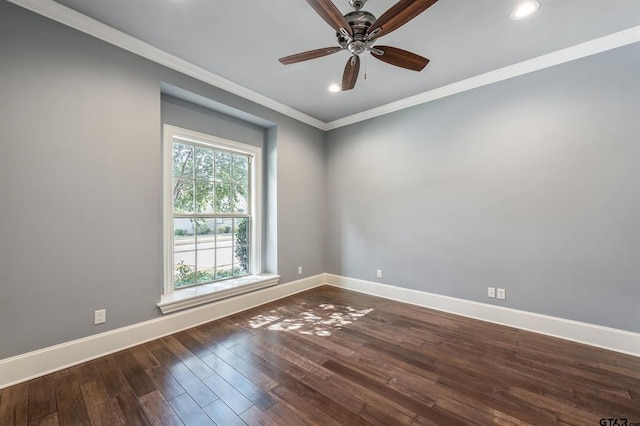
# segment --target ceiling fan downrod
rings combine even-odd
[[[363,7],[367,0],[349,0],[350,5],[356,10],[360,10]]]

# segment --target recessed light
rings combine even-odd
[[[540,2],[533,0],[529,0],[523,2],[517,7],[512,11],[511,16],[512,19],[517,20],[523,19],[531,15],[537,11],[540,6]]]
[[[341,89],[339,88],[341,87],[336,84],[331,84],[328,88],[329,92],[335,93],[340,91]]]

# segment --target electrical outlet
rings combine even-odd
[[[495,298],[496,296],[496,288],[494,287],[488,287],[488,297],[491,298]]]
[[[301,275],[303,273],[303,269],[302,266],[299,266],[298,269],[298,275]]]
[[[382,278],[382,270],[380,269],[379,268],[376,272],[376,277],[378,278]]]
[[[497,298],[501,300],[505,300],[506,298],[506,289],[502,289],[498,288],[497,291]]]
[[[106,309],[101,309],[103,310],[96,310],[94,314],[94,324],[101,324],[106,322]]]

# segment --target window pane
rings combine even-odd
[[[216,220],[211,218],[196,218],[197,228],[197,250],[211,249],[215,248],[215,240]]]
[[[179,251],[192,250],[196,247],[192,245],[195,244],[193,223],[193,219],[185,218],[174,218],[174,245]],[[183,246],[189,244],[193,246],[189,248],[185,249],[179,249]]]
[[[174,284],[176,288],[187,286],[195,284],[195,251],[182,251],[180,252],[174,251]]]
[[[246,213],[248,210],[247,195],[248,197],[248,188],[244,186],[234,185],[232,188],[233,193],[234,205],[234,213]]]
[[[217,232],[216,247],[221,248],[232,247],[233,220],[229,218],[224,219],[217,219],[216,222]]]
[[[195,238],[193,224],[193,220],[186,218],[174,218],[174,283],[176,288],[195,284]]]
[[[198,250],[197,254],[198,264],[197,283],[203,283],[213,281],[215,278],[215,249],[206,249],[204,250]]]
[[[220,213],[232,213],[232,195],[231,193],[232,189],[231,185],[227,184],[223,184],[217,183],[215,186],[215,212]]]
[[[180,177],[193,178],[193,147],[185,144],[174,142],[173,147],[173,177]]]
[[[214,151],[211,149],[196,147],[195,150],[195,177],[199,179],[209,180],[213,180],[214,176]]]
[[[237,184],[248,185],[248,157],[245,155],[233,154],[233,182]]]
[[[233,232],[232,224],[233,226],[232,219],[216,219],[216,234],[218,234],[218,244],[221,244],[223,240],[227,237],[226,239],[229,240],[231,239],[231,232]]]
[[[234,260],[234,276],[243,275],[249,273],[249,218],[240,218],[235,221],[234,243],[233,241],[235,259]]]
[[[222,151],[215,151],[215,180],[219,182],[231,182],[231,168],[232,154]]]
[[[249,218],[240,218],[235,220],[234,237],[234,245],[245,245],[249,243]]]
[[[216,266],[220,268],[221,267],[231,267],[233,255],[232,254],[232,247],[226,247],[224,248],[216,248]]]
[[[223,248],[216,248],[216,279],[227,278],[233,276],[232,269],[232,261],[233,255],[231,247],[227,247]]]
[[[192,180],[178,179],[174,179],[173,186],[173,209],[175,213],[193,213],[194,209],[194,199],[193,182]]]
[[[196,211],[198,213],[212,213],[214,210],[214,184],[211,182],[199,180],[195,180],[195,189]]]
[[[245,275],[249,273],[249,246],[236,246],[234,250],[235,257],[234,262],[234,271],[233,269],[234,276],[238,276]]]

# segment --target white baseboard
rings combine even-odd
[[[311,277],[259,290],[147,321],[38,350],[6,359],[0,360],[0,389],[57,371],[155,339],[236,313],[325,284],[325,273]]]
[[[476,319],[508,326],[581,343],[635,356],[640,356],[640,333],[637,333],[560,318],[445,296],[368,281],[329,274],[325,274],[327,284],[380,297],[434,309]]]

